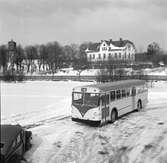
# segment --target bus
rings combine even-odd
[[[104,83],[81,86],[73,88],[72,95],[72,106],[71,113],[72,121],[86,121],[100,125],[106,124],[108,122],[114,122],[121,116],[135,110],[139,111],[143,108],[144,108],[148,101],[148,91],[146,82],[142,80],[121,80],[123,81],[119,81]]]

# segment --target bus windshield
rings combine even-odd
[[[79,93],[75,92],[74,94],[73,92],[73,103],[79,104],[83,105],[82,104],[86,105],[97,106],[99,105],[99,94],[95,93]]]

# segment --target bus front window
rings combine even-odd
[[[78,93],[74,92],[73,95],[73,97],[72,102],[78,104],[83,104],[83,94],[82,93]]]
[[[84,100],[84,104],[86,105],[99,106],[99,94],[93,93],[85,93]]]

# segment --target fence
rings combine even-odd
[[[25,76],[24,75],[23,80],[44,80],[61,81],[71,80],[74,81],[99,81],[100,78],[114,80],[120,80],[133,79],[150,80],[162,80],[167,81],[167,76],[148,75],[134,75],[132,76],[111,76],[113,77],[105,76]],[[4,80],[4,76],[0,76],[0,80]],[[17,80],[17,76],[15,76],[15,80]]]

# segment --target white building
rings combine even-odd
[[[95,43],[89,46],[86,50],[87,58],[89,62],[106,61],[110,60],[117,61],[121,60],[124,61],[134,61],[135,59],[135,47],[133,43],[131,41],[127,40],[122,40],[121,37],[119,41],[115,41],[109,40],[110,41],[103,40],[99,43]]]

